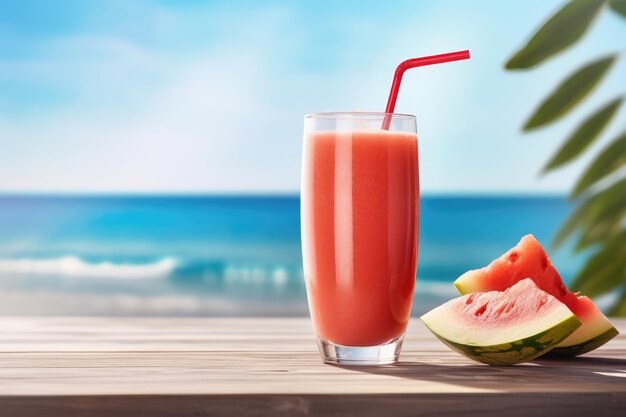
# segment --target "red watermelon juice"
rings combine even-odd
[[[303,157],[302,197],[301,204],[304,272],[311,315],[319,339],[330,344],[345,346],[373,346],[386,344],[402,338],[409,320],[416,272],[419,195],[417,135],[413,132],[379,130],[305,131]]]

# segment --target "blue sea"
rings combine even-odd
[[[0,200],[0,315],[223,316],[300,316],[308,314],[301,266],[299,200],[296,196],[4,196]],[[466,270],[482,267],[514,245],[524,234],[533,233],[547,248],[558,226],[572,208],[563,197],[424,196],[421,200],[421,219],[418,270],[413,314],[419,314],[456,295],[451,282]],[[585,259],[575,257],[567,247],[550,255],[567,282]]]

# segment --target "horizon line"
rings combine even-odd
[[[266,197],[270,198],[283,197],[299,197],[300,193],[296,191],[274,191],[270,192],[252,191],[183,191],[164,191],[160,192],[146,191],[0,191],[0,198],[11,197],[85,197],[89,198],[116,197],[156,198],[215,197]],[[420,197],[481,197],[485,198],[494,197],[506,198],[525,197],[552,197],[567,198],[568,192],[559,192],[541,191],[535,192],[523,191],[435,191],[433,192],[422,192]]]

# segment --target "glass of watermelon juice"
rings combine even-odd
[[[318,346],[324,362],[344,364],[387,364],[397,361],[410,315],[416,272],[419,214],[418,153],[415,116],[401,114],[356,112],[352,113],[319,113],[306,116],[304,127],[301,196],[301,220],[304,275],[310,312],[317,336]]]

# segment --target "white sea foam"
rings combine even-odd
[[[279,266],[272,268],[262,267],[258,266],[254,267],[229,265],[224,269],[223,276],[226,283],[231,284],[239,284],[241,283],[259,285],[272,285],[275,287],[282,287],[286,286],[290,278],[289,272],[284,266]]]
[[[273,282],[276,286],[283,286],[287,284],[289,277],[288,271],[285,269],[281,267],[274,269],[272,276]]]
[[[165,258],[153,263],[137,264],[117,264],[108,262],[90,263],[73,256],[60,257],[62,258],[44,259],[32,259],[28,258],[18,259],[0,259],[0,273],[19,275],[52,275],[68,277],[89,278],[134,279],[156,279],[168,277],[177,265],[174,258]]]

